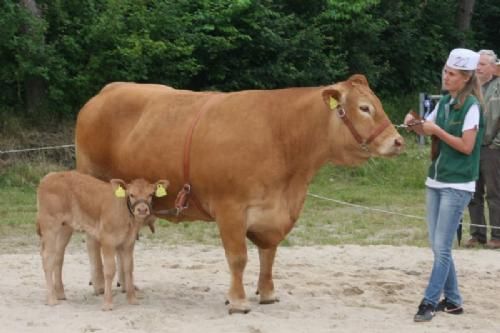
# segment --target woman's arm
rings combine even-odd
[[[456,150],[464,154],[469,155],[472,153],[474,146],[477,134],[477,129],[475,128],[463,131],[462,133],[462,137],[457,137],[450,134],[441,128],[433,122],[426,122],[421,125],[416,125],[422,128],[422,134],[429,135],[435,135],[444,142]]]

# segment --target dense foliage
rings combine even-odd
[[[442,64],[449,50],[464,41],[469,48],[498,48],[500,5],[497,0],[477,0],[470,34],[463,36],[457,34],[455,18],[458,0],[450,0],[224,0],[37,0],[42,15],[33,15],[16,0],[1,0],[0,6],[0,110],[2,114],[27,113],[28,98],[41,99],[37,113],[44,112],[54,116],[74,116],[81,105],[109,81],[155,82],[193,90],[216,89],[224,91],[253,88],[269,88],[328,84],[354,73],[364,73],[380,94],[401,96],[423,89],[437,89]],[[37,95],[29,94],[34,82],[42,83],[42,91]]]

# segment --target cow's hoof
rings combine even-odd
[[[273,294],[275,293],[273,292],[271,292],[266,295],[257,290],[256,293],[256,295],[260,295],[259,305],[260,304],[273,304],[277,302],[279,302],[279,298]]]
[[[228,311],[229,314],[233,314],[237,313],[246,314],[250,312],[251,310],[250,306],[246,303],[248,302],[231,303],[230,301],[226,300],[226,305],[228,305],[229,306]]]
[[[278,297],[271,298],[267,299],[263,299],[262,296],[259,302],[259,304],[272,304],[276,303],[280,301]]]
[[[228,310],[228,313],[231,315],[236,313],[245,314],[249,313],[251,309],[249,308],[239,309],[241,308],[234,308],[230,307]]]

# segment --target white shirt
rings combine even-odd
[[[427,177],[425,185],[432,188],[451,188],[471,192],[475,192],[475,181],[468,182],[464,183],[447,183],[441,182],[431,178]],[[462,129],[462,132],[473,129],[479,129],[480,111],[478,104],[472,104],[467,112]],[[426,121],[430,121],[435,122],[438,110],[440,103],[437,103],[435,107],[431,113],[426,116]],[[450,101],[450,105],[453,101],[453,97]]]

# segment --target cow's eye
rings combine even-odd
[[[368,113],[370,112],[370,108],[367,106],[360,106],[360,110],[364,112]]]

